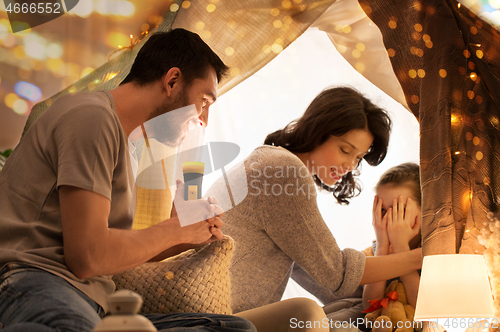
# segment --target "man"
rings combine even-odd
[[[195,120],[207,126],[209,106],[216,100],[218,82],[227,68],[213,51],[195,34],[182,29],[176,29],[166,33],[156,34],[150,37],[138,54],[130,73],[118,88],[110,91],[62,96],[33,124],[8,160],[0,175],[0,268],[0,321],[3,331],[91,331],[104,314],[107,296],[113,292],[114,285],[108,276],[134,267],[149,260],[164,258],[178,253],[187,247],[220,239],[222,222],[216,215],[222,212],[215,199],[195,201],[196,207],[209,219],[181,228],[174,208],[172,217],[153,227],[139,231],[130,229],[133,217],[134,178],[130,163],[128,136],[136,127],[157,116],[188,105],[196,105],[195,116],[183,117],[169,128],[172,146],[181,141],[186,132],[189,122]],[[205,314],[179,314],[158,317],[158,321],[152,319],[159,330],[182,326],[215,331],[255,331],[250,323],[237,317]]]

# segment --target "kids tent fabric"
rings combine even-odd
[[[487,211],[499,212],[500,151],[499,147],[500,131],[500,32],[454,0],[428,0],[418,1],[408,0],[393,2],[377,0],[361,0],[360,4],[371,19],[380,29],[395,73],[402,88],[410,111],[418,118],[420,126],[420,159],[423,202],[422,209],[422,233],[424,254],[476,253],[482,250],[477,240],[482,228],[487,224]]]

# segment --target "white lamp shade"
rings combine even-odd
[[[494,317],[493,299],[484,259],[482,255],[450,254],[452,255],[433,255],[424,257],[414,320],[420,321],[441,318],[489,318]]]

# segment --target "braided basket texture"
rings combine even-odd
[[[144,302],[140,314],[157,313],[200,312],[222,314],[232,314],[230,299],[229,265],[234,247],[234,240],[227,235],[219,241],[215,241],[199,249],[185,252],[161,262],[151,263],[145,263],[131,270],[113,276],[117,289],[129,289],[141,295]]]

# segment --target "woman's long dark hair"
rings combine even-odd
[[[346,87],[337,87],[324,90],[312,101],[301,118],[290,123],[283,129],[270,134],[266,138],[264,144],[268,145],[281,146],[294,153],[305,153],[310,152],[327,141],[332,136],[341,136],[355,129],[368,129],[374,139],[369,151],[363,158],[372,166],[380,164],[386,156],[391,128],[391,120],[385,111],[375,105],[368,99],[354,89]],[[340,182],[331,187],[327,186],[316,175],[314,178],[317,185],[331,192],[340,204],[349,204],[348,199],[358,195],[361,191],[361,184],[354,178],[360,174],[358,170],[355,175],[351,172],[345,175]]]

